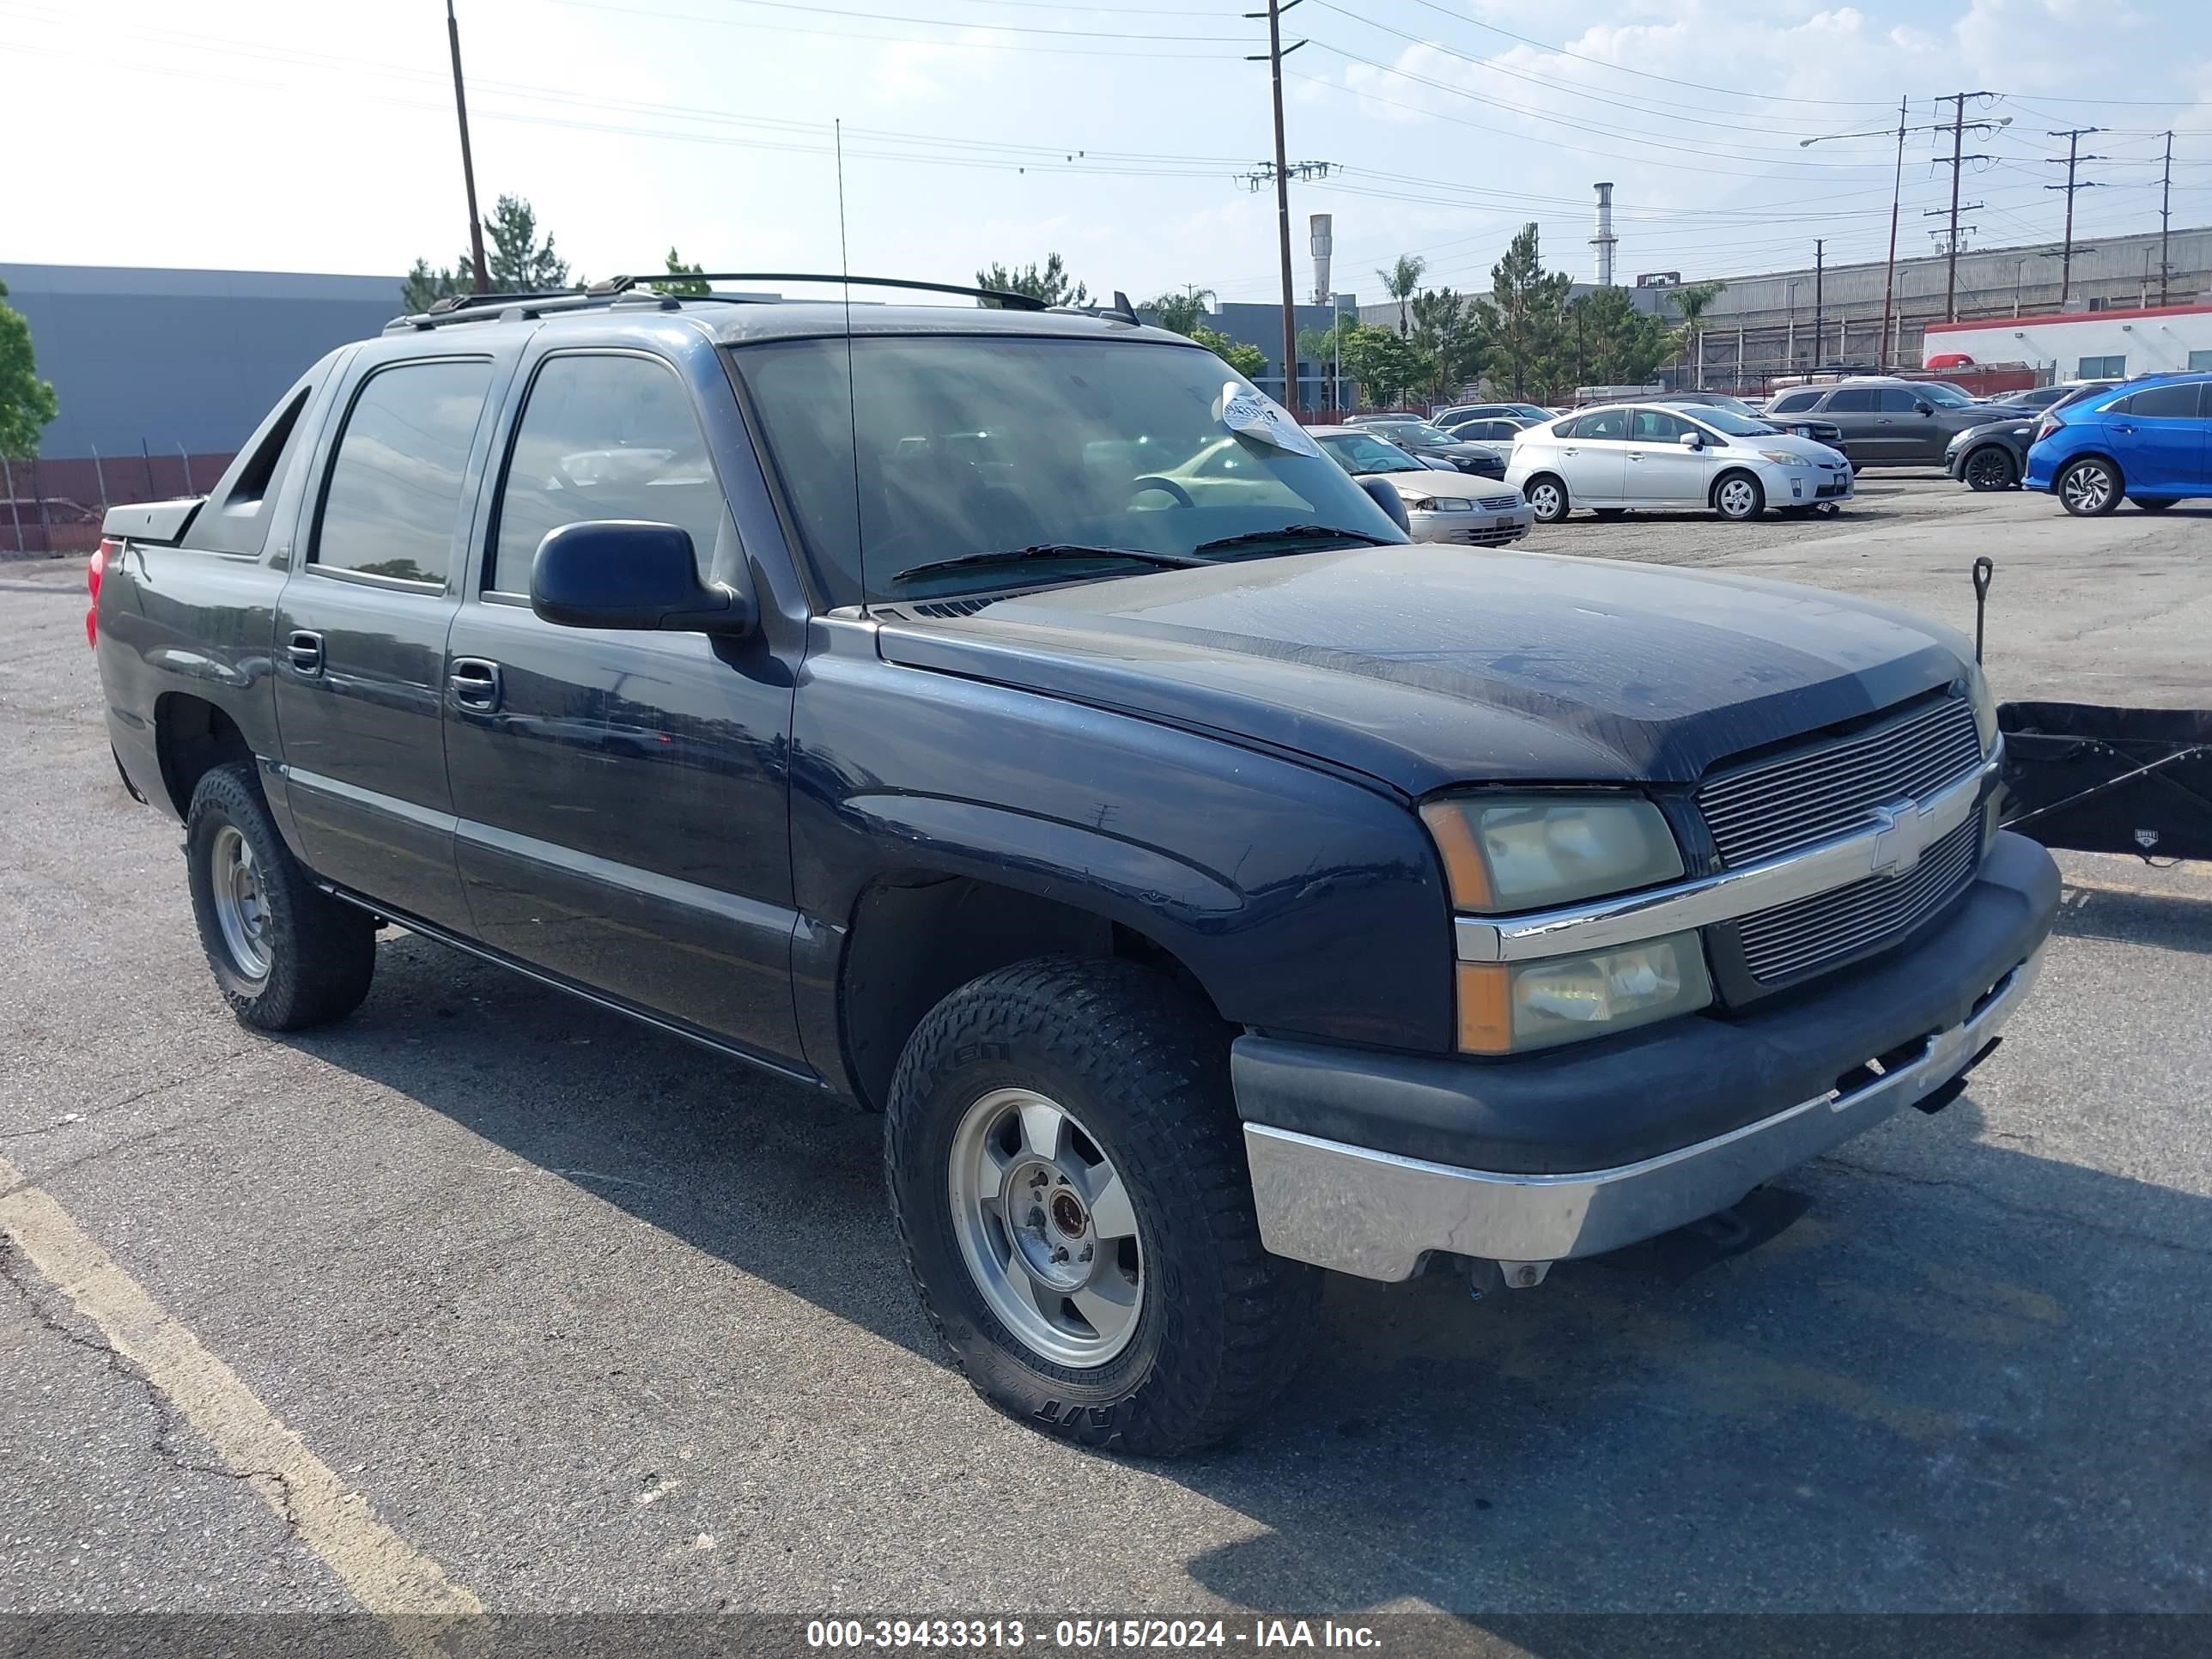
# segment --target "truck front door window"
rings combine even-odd
[[[536,549],[548,532],[567,524],[586,520],[628,520],[677,525],[690,532],[702,578],[710,574],[716,548],[728,525],[725,502],[688,392],[673,371],[656,360],[626,355],[572,355],[549,358],[532,382],[514,441],[501,493],[495,537],[483,584],[487,592],[526,594]]]

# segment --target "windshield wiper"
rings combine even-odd
[[[1186,568],[1206,562],[1188,557],[1128,548],[1066,543],[1046,543],[1014,549],[972,553],[917,565],[897,572],[892,580],[899,581],[945,572],[1037,560],[1084,557],[1115,557],[1164,568]]]
[[[1393,544],[1384,538],[1361,532],[1314,524],[1294,524],[1271,530],[1250,532],[1202,542],[1194,550],[1202,552],[1266,542],[1296,538],[1355,540],[1371,545]]]

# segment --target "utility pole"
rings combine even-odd
[[[1888,250],[1886,269],[1884,311],[1881,333],[1877,341],[1877,368],[1886,373],[1890,366],[1888,343],[1891,337],[1891,319],[1893,307],[1896,251],[1901,192],[1901,174],[1906,134],[1907,99],[1901,96],[1900,100]]]
[[[2078,161],[2109,159],[2099,155],[2081,156],[2078,155],[2078,139],[2102,129],[2091,127],[2050,132],[2051,137],[2066,137],[2069,143],[2065,162],[2068,181],[2063,185],[2045,185],[2046,190],[2063,190],[2066,198],[2059,310],[2065,310],[2070,290],[2070,264],[2072,247],[2072,228],[2075,195],[2080,188],[2097,187],[2100,181],[2076,181],[2075,173]],[[2055,166],[2058,158],[2051,157],[2045,160]]]
[[[1987,93],[1963,93],[1936,101],[1957,101],[1954,121],[1917,127],[1907,126],[1908,100],[1900,98],[1899,123],[1895,133],[1897,146],[1893,180],[1892,220],[1885,292],[1884,334],[1893,342],[1896,337],[1891,324],[1894,314],[1896,247],[1901,200],[1902,163],[1907,133],[1952,131],[1954,142],[1952,158],[1935,157],[1939,163],[1948,160],[1954,169],[1952,244],[1957,241],[1955,215],[1960,210],[1958,183],[1960,169],[1964,161],[1994,159],[1984,155],[1964,155],[1960,153],[1964,131],[1989,131],[2009,125],[2010,117],[1972,123],[1963,122],[1964,102],[1969,99],[1993,96]],[[1825,142],[1890,136],[1887,130],[1842,133],[1799,140],[1801,148]],[[1955,261],[1948,286],[1955,297]]]
[[[1279,4],[1278,0],[1268,0],[1265,15],[1268,22],[1269,50],[1266,57],[1271,66],[1274,149],[1273,173],[1279,210],[1279,244],[1282,301],[1282,365],[1285,407],[1296,413],[1299,404],[1295,317],[1295,293],[1292,264],[1288,183],[1290,170],[1286,159],[1282,84],[1282,60],[1285,55],[1279,28],[1280,15],[1301,0]],[[1256,18],[1263,14],[1249,13],[1246,18]],[[1249,56],[1247,61],[1259,61],[1257,56]],[[1305,42],[1294,42],[1292,51]]]
[[[1986,91],[1957,93],[1935,100],[1954,102],[1954,118],[1951,126],[1954,149],[1950,161],[1953,170],[1948,235],[1947,240],[1946,321],[1956,321],[1956,268],[1959,240],[1958,221],[1961,176],[1964,161],[1990,159],[1984,156],[1966,157],[1962,153],[1965,105],[1969,99],[1986,99],[1995,95]]]
[[[1814,367],[1816,371],[1820,367],[1824,335],[1824,239],[1816,239],[1815,291],[1814,335]]]
[[[2170,221],[2170,202],[2172,131],[2169,130],[2165,136],[2165,158],[2161,198],[2161,230],[2160,256],[2160,304],[2162,307],[2168,303]]]
[[[482,223],[477,206],[464,88],[464,82],[458,26],[452,0],[447,0],[449,43],[468,212],[475,292],[481,295],[490,291],[483,248]]]

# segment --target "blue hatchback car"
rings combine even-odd
[[[2069,512],[2084,517],[2111,513],[2124,497],[2145,510],[2161,510],[2187,497],[2212,497],[2212,374],[2144,376],[2045,415],[2027,455],[2024,489],[2053,491]]]

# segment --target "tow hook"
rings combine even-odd
[[[1500,1288],[1512,1290],[1533,1288],[1542,1284],[1552,1263],[1548,1261],[1499,1261],[1472,1259],[1469,1264],[1469,1284],[1470,1299],[1480,1301],[1489,1291]]]

